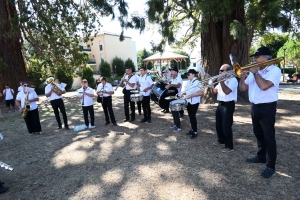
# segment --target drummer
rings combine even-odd
[[[171,74],[171,72],[168,67],[166,69],[162,71],[162,81],[167,82],[165,83],[169,84],[172,77]],[[166,107],[165,106],[161,112],[165,113],[169,113],[169,104],[167,104]]]
[[[141,123],[142,123],[146,122],[151,123],[151,116],[150,97],[150,93],[153,86],[154,85],[152,80],[150,76],[147,76],[147,68],[142,66],[140,69],[140,74],[139,78],[138,85],[137,89],[141,91],[141,93],[139,93],[143,95],[142,105],[144,117],[140,122]]]
[[[197,124],[196,115],[203,92],[200,87],[196,87],[199,86],[200,86],[199,81],[197,78],[197,72],[193,69],[189,69],[187,73],[188,79],[188,80],[185,86],[185,92],[182,93],[182,95],[186,95],[186,100],[188,104],[187,105],[187,109],[190,120],[191,127],[190,131],[185,134],[190,135],[190,138],[193,139],[197,137],[198,136],[197,131]]]
[[[171,78],[171,83],[165,86],[166,89],[169,89],[171,87],[177,88],[179,94],[181,92],[182,84],[182,79],[180,75],[178,73],[178,68],[176,66],[172,66],[171,70],[172,80]],[[180,119],[179,117],[180,115],[183,116],[183,110],[181,111],[172,111],[173,119],[174,120],[174,124],[173,124],[169,127],[174,129],[173,133],[174,132],[178,132],[181,131]]]

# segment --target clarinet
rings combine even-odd
[[[115,87],[115,92],[117,90],[120,85],[124,83],[125,82],[121,81],[120,82],[116,88]],[[125,78],[126,74],[125,72],[124,75],[122,79]]]

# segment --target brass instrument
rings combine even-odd
[[[60,96],[62,94],[58,94],[62,92],[63,92],[58,85],[58,83],[57,85],[54,81],[54,78],[53,77],[49,77],[46,81],[47,84],[51,84],[53,87],[53,92]]]
[[[26,118],[27,115],[29,110],[30,110],[30,105],[28,101],[29,93],[30,92],[27,92],[24,103],[22,117],[25,118]]]
[[[277,58],[265,61],[266,62],[256,63],[251,63],[248,65],[242,67],[237,63],[233,64],[233,67],[237,77],[240,78],[243,72],[244,71],[251,68],[256,66],[260,66],[261,69],[263,69],[267,66],[271,65],[272,64],[276,64],[280,62],[284,59],[284,57],[280,57],[278,58]]]
[[[120,80],[120,82],[115,89],[115,92],[122,83],[123,85],[123,81]],[[125,78],[126,74],[125,72],[122,79]]]

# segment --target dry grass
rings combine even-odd
[[[190,128],[188,116],[183,117],[182,124],[183,130],[178,133],[173,133],[169,126],[172,122],[171,114],[163,115],[160,108],[153,104],[153,115],[151,124],[142,124],[138,122],[143,116],[136,116],[137,121],[133,123],[121,122],[124,118],[122,98],[114,97],[114,109],[119,126],[105,125],[102,107],[95,105],[96,117],[96,129],[79,132],[60,130],[56,130],[57,126],[54,115],[46,102],[41,102],[40,116],[44,135],[37,135],[29,136],[24,122],[19,113],[7,114],[1,120],[0,132],[4,135],[4,140],[0,142],[0,160],[14,167],[13,172],[0,168],[0,179],[10,186],[10,190],[6,193],[0,195],[0,199],[162,199],[290,199],[300,199],[300,167],[299,131],[300,95],[289,92],[280,92],[280,100],[278,104],[276,131],[278,148],[277,174],[269,180],[263,179],[259,176],[265,166],[261,164],[246,164],[245,159],[252,156],[256,153],[256,142],[252,129],[249,104],[237,104],[234,119],[234,142],[235,152],[228,154],[221,153],[220,148],[212,145],[216,139],[214,113],[217,105],[200,105],[197,115],[200,136],[194,140],[189,139],[184,133]],[[83,124],[82,113],[77,101],[71,98],[65,98],[69,120],[71,127],[76,125]]]

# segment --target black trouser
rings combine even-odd
[[[142,102],[140,101],[138,101],[137,104],[139,115],[141,112]]]
[[[150,96],[143,96],[143,101],[141,102],[142,104],[143,109],[144,119],[151,119],[151,113],[150,100]]]
[[[125,116],[128,121],[129,117],[129,105],[130,103],[131,114],[131,118],[134,119],[135,119],[135,102],[132,102],[130,99],[130,95],[133,94],[129,91],[131,90],[124,90],[126,91],[124,95],[124,106]]]
[[[82,108],[84,116],[85,125],[88,126],[89,126],[89,124],[88,113],[89,113],[91,120],[91,126],[94,126],[94,112],[93,105],[89,106],[82,106]]]
[[[196,114],[198,110],[199,104],[200,103],[192,104],[188,103],[187,108],[188,113],[190,121],[191,127],[191,129],[194,131],[192,132],[197,132],[197,125]]]
[[[67,115],[66,114],[64,103],[62,99],[61,98],[59,99],[51,100],[50,102],[54,112],[55,116],[57,122],[59,127],[63,126],[62,125],[59,113],[59,109],[61,113],[62,113],[65,127],[68,127]]]
[[[106,97],[103,97],[102,103],[103,111],[104,109],[105,119],[108,124],[110,122],[109,117],[110,115],[110,118],[112,123],[116,123],[115,117],[114,114],[112,107],[112,97],[110,96]],[[108,114],[109,112],[109,115]]]
[[[180,112],[179,114],[180,111],[172,111],[173,121],[176,126],[176,127],[181,128],[180,116]]]
[[[215,114],[216,118],[216,129],[218,138],[218,142],[222,144],[225,144],[225,148],[233,149],[233,138],[232,129],[233,119],[233,115],[235,108],[235,102],[233,101],[225,102],[219,101],[219,105],[218,106]]]
[[[38,108],[35,109],[31,111],[28,111],[27,115],[24,119],[29,133],[40,132],[41,132],[41,126],[39,116]]]
[[[277,102],[271,102],[273,103],[256,104],[252,104],[252,109],[251,113],[252,119],[253,131],[256,137],[257,141],[258,149],[257,156],[262,160],[266,160],[267,157],[267,167],[274,169],[275,169],[275,164],[277,156],[277,151],[275,135],[275,119]]]

